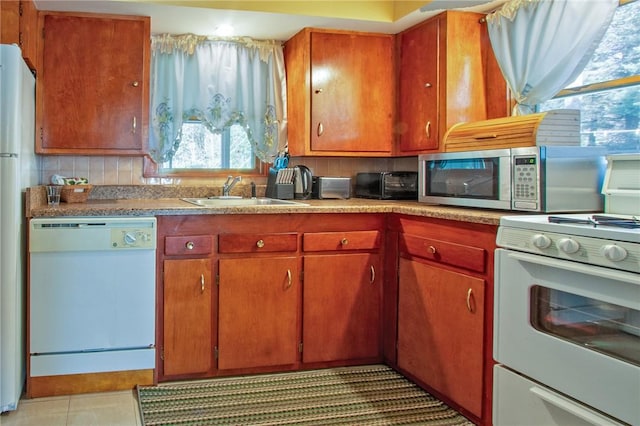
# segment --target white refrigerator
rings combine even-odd
[[[26,222],[24,209],[23,194],[26,187],[37,185],[39,160],[34,152],[35,130],[35,79],[22,58],[21,50],[15,45],[0,44],[0,413],[16,409],[22,392],[25,380],[26,284]]]

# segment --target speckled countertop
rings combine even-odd
[[[263,205],[208,207],[197,206],[180,199],[188,197],[198,198],[219,195],[214,188],[150,185],[138,186],[96,186],[85,203],[63,203],[55,207],[47,206],[44,187],[35,187],[27,189],[27,215],[31,217],[94,216],[140,216],[226,214],[282,214],[305,213],[396,213],[494,225],[498,225],[501,216],[515,213],[496,210],[473,209],[424,204],[413,201],[388,201],[353,198],[345,200],[304,200],[305,205]],[[233,195],[247,195],[242,193]]]

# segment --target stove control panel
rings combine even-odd
[[[610,268],[638,273],[640,273],[640,244],[620,241],[613,241],[604,239],[581,236],[576,236],[558,233],[538,231],[500,226],[497,235],[497,245],[501,247],[536,254]]]

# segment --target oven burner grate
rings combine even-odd
[[[577,224],[590,225],[594,227],[605,226],[633,229],[640,228],[640,221],[637,217],[625,218],[602,215],[595,215],[585,218],[581,218],[561,216],[548,216],[548,222],[562,224]]]

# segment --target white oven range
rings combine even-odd
[[[497,364],[494,368],[493,425],[586,425],[625,424],[640,425],[640,222],[636,217],[608,214],[564,214],[560,215],[503,216],[498,232],[495,262],[494,356]]]

